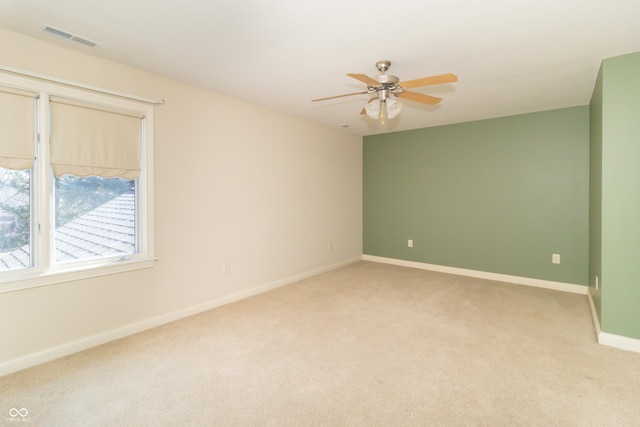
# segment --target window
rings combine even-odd
[[[27,268],[32,267],[31,252],[31,170],[15,170],[0,168],[0,272]]]
[[[33,267],[32,248],[32,181],[35,152],[37,115],[36,102],[38,94],[32,91],[0,86],[0,156],[0,272],[26,269]]]
[[[99,93],[50,82],[0,74],[0,292],[62,281],[153,266],[152,181],[152,133],[153,103]]]
[[[126,180],[119,178],[105,178],[93,176],[83,177],[65,175],[55,180],[55,206],[54,255],[53,260],[56,264],[114,256],[126,257],[137,253],[135,202],[135,180]]]

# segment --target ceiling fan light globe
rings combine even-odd
[[[365,105],[365,111],[368,117],[372,118],[372,119],[376,120],[379,118],[380,108],[380,101],[378,100],[373,100],[375,101],[367,102]]]
[[[402,103],[396,100],[392,99],[387,99],[386,104],[387,115],[389,119],[393,119],[395,117],[401,112],[402,108]]]

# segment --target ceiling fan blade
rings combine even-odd
[[[456,82],[458,79],[456,75],[450,73],[423,78],[401,82],[398,85],[404,88],[411,88],[424,86]]]
[[[405,91],[398,94],[397,96],[404,99],[421,103],[429,105],[434,105],[439,103],[443,99],[436,97],[432,96],[409,91]]]
[[[372,78],[364,74],[348,73],[348,76],[358,80],[368,85],[369,86],[379,86],[380,84],[379,82]]]
[[[344,97],[356,95],[365,94],[370,93],[367,91],[363,91],[365,92],[359,92],[346,94],[328,97],[324,98],[316,99],[311,100],[311,102],[314,102],[327,100]]]

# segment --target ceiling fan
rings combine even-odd
[[[391,119],[398,115],[402,108],[402,104],[390,97],[392,96],[429,105],[438,104],[442,99],[440,98],[406,90],[411,88],[455,82],[459,80],[456,75],[449,73],[400,82],[397,76],[386,74],[391,64],[390,60],[381,60],[376,62],[376,68],[382,73],[374,79],[364,74],[348,73],[347,75],[367,85],[366,91],[352,93],[317,99],[311,101],[315,102],[356,95],[366,94],[375,95],[365,105],[360,114],[365,114],[374,119],[380,119],[383,126],[387,118]]]

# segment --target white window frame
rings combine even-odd
[[[86,86],[78,85],[65,81],[57,81],[37,75],[38,79],[0,73],[0,84],[39,93],[37,109],[38,140],[36,150],[36,159],[31,173],[32,203],[31,251],[34,267],[0,273],[0,293],[147,268],[155,266],[154,240],[153,161],[153,117],[155,102]],[[50,113],[49,100],[50,96],[59,96],[110,108],[134,112],[143,115],[142,124],[140,162],[141,167],[136,189],[137,253],[125,257],[119,256],[54,265],[52,254],[54,233],[53,198],[54,178],[50,163],[49,150],[49,133]]]

